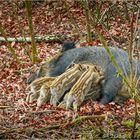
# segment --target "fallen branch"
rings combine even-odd
[[[53,35],[51,36],[41,36],[35,37],[35,42],[41,42],[52,43],[53,42],[58,43],[62,43],[65,39],[70,38],[70,36],[62,35]],[[31,38],[29,37],[18,37],[16,38],[7,38],[7,41],[10,42],[15,42],[22,43],[26,42],[30,43],[31,42]],[[4,37],[0,37],[0,42],[6,42],[5,38]]]
[[[92,115],[94,116],[88,115],[90,116],[81,116],[75,119],[71,122],[64,125],[63,127],[65,127],[77,124],[78,122],[78,124],[81,123],[82,123],[86,120],[94,120],[92,119],[96,120],[94,119],[100,119],[101,120],[105,119],[105,115]]]
[[[68,123],[59,124],[47,126],[48,127],[44,127],[38,130],[38,131],[42,131],[54,129],[63,128],[73,125],[77,123],[82,123],[86,120],[91,119],[89,120],[95,119],[93,120],[98,119],[105,119],[105,115],[95,115],[93,116],[81,116]]]

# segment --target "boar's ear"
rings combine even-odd
[[[69,41],[65,41],[64,43],[63,41],[62,47],[60,51],[63,52],[64,52],[71,49],[75,48],[75,42]]]

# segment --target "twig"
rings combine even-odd
[[[91,120],[97,118],[102,119],[100,118],[105,119],[105,115],[96,115],[92,116],[81,116],[75,119],[70,122],[61,124],[52,125],[45,127],[44,127],[37,131],[41,131],[53,129],[63,128],[73,125],[78,122],[81,123],[82,123],[86,120],[90,119]]]
[[[27,113],[32,114],[37,114],[48,113],[59,112],[56,110],[45,110],[41,111],[30,111]]]
[[[92,116],[91,115],[87,116],[81,116],[73,120],[70,124],[70,125],[74,125],[76,123],[81,122],[81,123],[86,120],[90,119],[91,120],[97,118],[101,119],[105,119],[105,115],[96,115]]]
[[[13,107],[9,106],[0,106],[0,109],[10,108],[14,108]]]
[[[129,55],[129,59],[130,71],[130,82],[132,86],[133,90],[130,90],[130,94],[133,96],[134,100],[134,106],[135,104],[134,113],[135,113],[134,118],[134,123],[133,128],[131,134],[131,136],[132,140],[135,136],[135,132],[136,126],[138,119],[138,113],[137,100],[137,96],[136,92],[137,94],[136,90],[135,86],[137,86],[133,83],[135,83],[134,81],[133,66],[132,59],[133,61],[133,55],[132,57],[133,49],[133,45],[134,31],[133,26],[134,22],[133,24],[134,20],[133,22],[134,18],[134,12],[133,12],[131,21],[130,26],[130,47],[128,48],[129,52],[128,51]]]
[[[3,132],[0,132],[0,137],[2,135],[6,135],[8,133],[13,133],[17,131],[17,129],[6,129],[8,130],[4,130]],[[17,132],[23,132],[24,129],[20,130]]]

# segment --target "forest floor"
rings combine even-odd
[[[58,139],[88,139],[123,138],[121,139],[130,138],[133,126],[134,114],[134,101],[131,99],[127,101],[122,105],[119,105],[113,102],[110,103],[104,106],[99,105],[98,103],[91,100],[87,101],[84,105],[81,106],[80,110],[76,113],[70,110],[66,110],[51,106],[48,102],[37,110],[36,107],[36,103],[28,104],[25,102],[26,96],[26,88],[27,86],[26,81],[31,73],[35,72],[44,61],[58,52],[59,48],[59,44],[54,42],[50,43],[36,43],[38,52],[38,60],[37,64],[33,65],[30,59],[29,55],[29,51],[31,48],[31,44],[11,42],[11,46],[15,49],[17,55],[20,60],[20,64],[13,60],[12,56],[7,47],[6,43],[1,43],[0,46],[0,139],[26,139],[35,138]],[[74,31],[70,29],[72,28],[67,17],[67,14],[60,5],[55,4],[51,7],[44,3],[42,3],[33,7],[33,17],[34,31],[35,35],[39,36],[46,35],[55,35],[59,34],[72,35]],[[0,22],[4,28],[8,37],[29,36],[28,29],[27,18],[25,8],[20,6],[13,9],[14,5],[7,1],[1,0],[0,9]],[[123,23],[118,22],[112,21],[110,24],[110,32],[115,35],[118,36],[119,40],[116,40],[116,44],[121,44],[125,49],[124,40],[126,39],[124,35],[125,29],[129,29],[130,27],[129,23],[126,21]],[[71,12],[73,12],[74,17],[79,27],[79,30],[84,31],[85,27],[85,17],[82,10],[73,3],[71,6]],[[135,135],[138,139],[140,136],[140,120],[139,120],[136,127],[136,131]],[[97,39],[89,44],[96,45],[100,44],[99,39]],[[83,41],[76,46],[81,47],[87,43]],[[80,40],[77,38],[71,38],[77,42]],[[54,10],[53,7],[59,7]],[[113,42],[109,40],[110,44]]]

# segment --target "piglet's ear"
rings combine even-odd
[[[27,80],[26,83],[29,84],[37,78],[37,73],[32,74]]]

